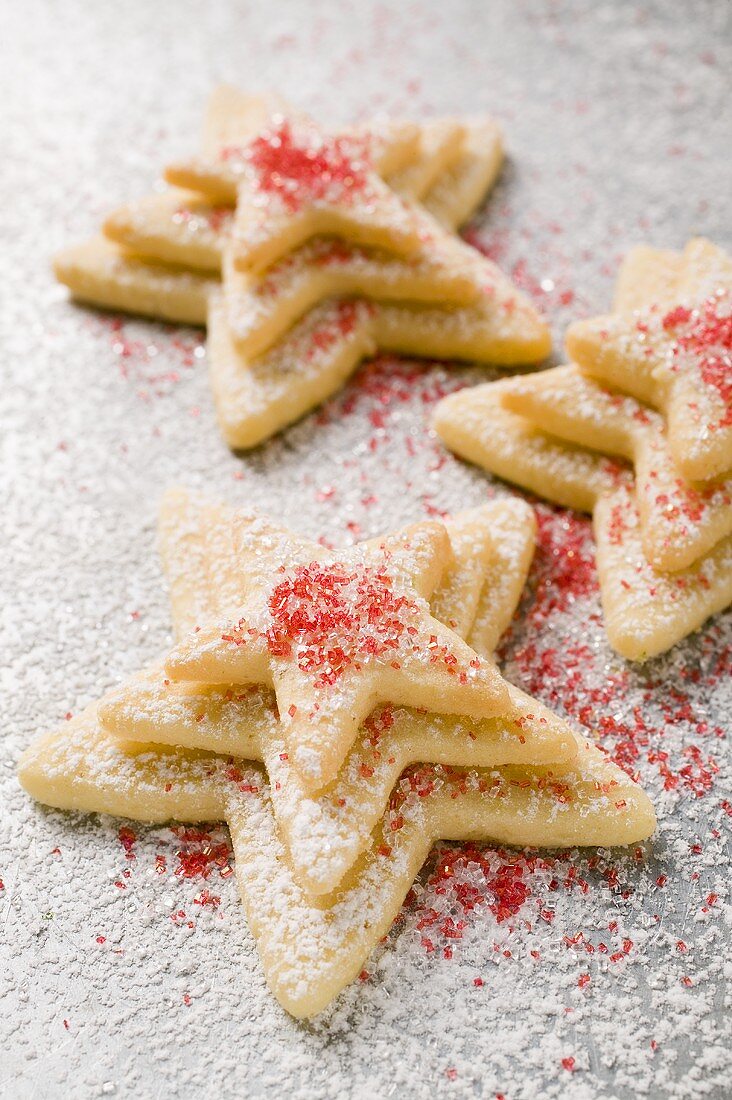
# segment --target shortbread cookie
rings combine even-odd
[[[315,899],[295,882],[272,812],[267,778],[261,769],[246,763],[236,765],[210,755],[126,745],[99,730],[93,707],[31,748],[20,761],[19,776],[27,791],[42,802],[59,808],[109,813],[149,822],[227,819],[232,836],[238,881],[247,918],[258,948],[266,980],[283,1008],[298,1018],[316,1015],[357,975],[379,939],[387,933],[435,839],[472,840],[488,838],[519,846],[632,845],[650,836],[656,826],[652,808],[644,792],[588,742],[582,740],[580,761],[574,766],[529,769],[509,768],[466,772],[433,768],[406,774],[396,807],[374,833],[373,843],[337,891]]]
[[[149,195],[120,207],[105,219],[103,230],[105,236],[138,256],[210,272],[221,271],[222,257],[233,219],[233,205],[215,204],[202,193],[171,186],[163,192]],[[466,129],[455,120],[439,119],[420,126],[420,147],[418,159],[402,172],[389,178],[391,188],[406,197],[419,199],[435,185],[438,179],[457,159],[466,134]],[[252,112],[249,117],[249,131],[244,130],[245,118],[238,123],[240,139],[250,141],[267,116],[266,112]],[[218,139],[215,124],[210,135],[206,126],[204,145]],[[221,103],[214,114],[220,115]],[[219,99],[215,92],[212,101]]]
[[[376,250],[345,244],[336,238],[316,237],[271,267],[262,278],[236,270],[229,249],[225,250],[223,287],[230,333],[241,354],[250,357],[263,354],[287,333],[302,316],[326,298],[352,296],[382,301],[432,302],[444,305],[467,304],[479,298],[485,281],[485,273],[478,254],[453,235],[442,229],[427,215],[418,215],[423,228],[423,244],[412,257],[401,258]]]
[[[211,157],[201,157],[167,166],[163,178],[175,186],[199,192],[214,204],[234,207],[238,200],[238,187],[244,174],[250,138],[247,134],[247,139],[224,147]],[[385,179],[418,160],[420,149],[420,127],[415,123],[384,120],[346,131],[339,135],[345,142],[352,143],[357,149],[368,152],[372,169]],[[269,115],[263,122],[262,129],[283,118],[301,122],[304,128],[314,125],[311,120],[289,108]]]
[[[223,249],[228,237],[233,219],[233,207],[214,205],[197,193],[177,188],[171,188],[162,193],[150,195],[120,207],[105,219],[103,228],[104,236],[139,257],[220,275]]]
[[[451,551],[444,525],[425,522],[395,536],[336,552],[321,550],[314,559],[312,544],[258,516],[238,513],[235,518],[238,555],[247,590],[245,600],[234,614],[199,627],[174,649],[165,663],[170,678],[217,684],[261,684],[274,687],[288,753],[306,786],[317,790],[334,778],[361,725],[378,702],[424,707],[435,712],[481,718],[508,712],[508,692],[497,670],[430,614],[427,600],[436,587]]]
[[[573,324],[567,332],[567,349],[571,358],[589,375],[662,410],[667,419],[669,447],[680,470],[688,480],[703,480],[723,475],[732,469],[732,261],[708,242],[691,242],[683,257],[683,269],[677,281],[679,296],[672,304],[668,298],[657,304],[647,305],[633,314],[615,314]]]
[[[453,120],[439,119],[420,125],[420,147],[418,159],[402,172],[388,178],[389,187],[406,197],[421,199],[438,222],[449,229],[454,229],[470,217],[494,182],[502,161],[502,147],[499,129],[492,119],[468,120],[465,125]],[[118,208],[104,222],[104,235],[134,254],[153,260],[210,272],[219,271],[233,216],[233,206],[216,204],[200,193],[175,187],[161,193],[149,195]],[[348,252],[348,246],[341,242],[339,251],[342,256]],[[274,273],[270,270],[265,277],[271,279]],[[455,150],[455,136],[461,138]],[[320,247],[329,247],[321,240]]]
[[[372,947],[387,932],[435,836],[475,840],[490,837],[499,843],[548,846],[633,844],[651,835],[656,822],[648,798],[625,774],[582,738],[578,738],[579,760],[571,765],[530,768],[510,767],[468,771],[424,766],[405,774],[389,812],[374,832],[372,842],[337,891],[314,899],[293,877],[289,856],[277,830],[265,774],[257,767],[204,753],[125,744],[100,730],[94,706],[27,750],[18,768],[22,784],[35,798],[61,808],[106,812],[153,822],[228,819],[234,844],[237,875],[245,908],[262,960],[265,976],[282,1006],[298,1017],[317,1014],[359,972]],[[510,617],[510,608],[499,599],[501,620]],[[508,559],[524,570],[525,562],[510,551]]]
[[[597,548],[597,564],[603,610],[609,640],[617,651],[630,660],[644,660],[667,650],[679,640],[695,631],[712,615],[732,604],[732,536],[724,537],[715,547],[687,568],[671,573],[663,573],[653,569],[645,556],[637,507],[633,494],[626,488],[620,488],[612,496],[599,498],[594,513],[594,529]]]
[[[591,451],[568,444],[541,431],[529,420],[503,407],[503,391],[512,379],[462,391],[441,401],[435,412],[434,426],[441,438],[454,452],[503,478],[563,506],[593,513],[598,552],[598,568],[609,642],[617,652],[631,660],[643,660],[663,653],[732,601],[732,536],[728,535],[691,566],[668,575],[653,569],[641,551],[639,516],[633,500],[633,479],[629,472]],[[622,502],[622,510],[614,513],[607,501]],[[618,600],[618,585],[624,599]]]
[[[191,160],[170,165],[165,169],[165,178],[173,185],[200,193],[214,203],[233,207],[237,201],[237,188],[244,172],[252,136],[267,129],[275,118],[287,117],[295,124],[306,129],[315,124],[304,112],[296,110],[279,97],[272,95],[252,95],[228,86],[219,86],[210,96],[203,129],[202,153]],[[345,139],[368,149],[374,169],[384,177],[395,173],[416,162],[420,154],[420,127],[415,123],[389,119],[377,119],[351,129],[343,135]]]
[[[529,301],[487,260],[447,233],[431,216],[412,203],[410,215],[418,229],[419,244],[411,260],[316,236],[261,279],[235,269],[235,245],[225,246],[230,219],[226,210],[209,206],[192,192],[174,191],[116,212],[105,228],[121,247],[95,242],[58,258],[57,274],[85,301],[191,323],[202,323],[210,301],[210,375],[222,430],[231,447],[253,447],[305,414],[335,392],[362,360],[379,350],[407,355],[461,359],[507,365],[533,365],[551,349],[548,328]],[[500,134],[492,120],[478,118],[465,127],[453,120],[436,120],[422,128],[420,153],[399,185],[415,194],[431,184],[439,167],[444,170],[428,194],[438,191],[442,177],[448,179],[434,208],[447,221],[465,217],[496,172],[501,156]],[[251,134],[271,117],[272,102],[263,97],[246,97],[224,87],[213,96],[206,129],[203,162],[211,167],[211,149],[235,150],[234,162],[261,139]],[[413,129],[400,124],[371,125],[331,141],[337,154],[355,143],[382,171],[393,170],[399,158],[388,151],[409,146]],[[223,248],[232,254],[226,265],[225,306],[212,291],[218,286],[213,269]],[[289,113],[287,125],[317,136],[309,119]],[[360,300],[363,295],[385,299],[375,308]],[[288,187],[276,198],[288,215]],[[196,267],[189,271],[178,265],[185,259]],[[276,157],[283,152],[278,138],[274,142]],[[342,295],[357,295],[359,300],[340,301]],[[323,295],[338,295],[338,300],[319,301]]]
[[[421,200],[422,204],[439,223],[453,229],[457,229],[470,219],[479,207],[498,176],[504,157],[502,136],[497,123],[490,117],[477,117],[465,120],[466,133],[461,154],[452,166],[447,168]]]
[[[377,175],[368,141],[328,136],[314,125],[306,126],[277,115],[268,128],[258,134],[243,153],[235,214],[230,240],[234,265],[241,270],[260,272],[310,238],[320,234],[333,234],[355,243],[381,248],[405,256],[419,249],[420,231],[413,206],[406,203]]]
[[[232,448],[248,448],[256,446],[321,403],[338,390],[363,360],[381,350],[401,354],[493,363],[506,366],[513,364],[534,365],[550,351],[550,334],[544,321],[533,307],[488,260],[480,260],[487,284],[476,305],[451,308],[366,302],[362,300],[329,300],[313,308],[285,337],[263,355],[250,358],[239,353],[229,329],[225,303],[217,293],[210,298],[208,354],[210,379],[222,435]]]
[[[634,463],[636,496],[641,532],[645,554],[654,569],[663,571],[683,569],[692,564],[732,530],[732,479],[700,483],[687,482],[680,474],[669,449],[662,417],[634,399],[605,391],[595,380],[584,377],[575,366],[563,366],[530,376],[522,376],[509,380],[502,392],[502,401],[505,407],[524,416],[543,430],[561,439],[590,449],[623,457]]]
[[[83,244],[70,247],[57,254],[54,259],[54,272],[59,281],[68,287],[78,301],[96,306],[183,324],[202,325],[206,323],[209,293],[220,284],[216,276],[144,261],[128,254],[100,235]]]
[[[359,733],[337,777],[319,794],[308,793],[291,765],[271,694],[232,687],[173,683],[159,669],[130,682],[100,706],[99,717],[106,729],[124,740],[168,744],[263,760],[270,779],[273,809],[297,880],[313,893],[326,893],[337,887],[351,865],[371,842],[371,833],[384,812],[398,776],[409,764],[426,761],[451,766],[566,763],[577,754],[573,730],[539,703],[508,685],[513,712],[506,718],[476,721],[387,707],[373,713]],[[491,621],[498,635],[515,608],[533,549],[535,524],[531,510],[520,501],[502,501],[466,513],[447,524],[455,557],[432,600],[433,612],[464,636],[476,619],[479,629]],[[219,592],[219,561],[226,579],[228,568],[220,556],[232,517],[224,511],[213,529],[200,530],[203,545],[213,538],[209,555],[194,547],[187,533],[193,502],[176,494],[166,504],[168,536],[163,545],[163,557],[176,579],[183,576],[182,560],[189,561],[185,592],[213,583],[211,590]],[[187,534],[179,540],[171,537],[174,511],[180,506]],[[501,553],[493,551],[490,529],[496,529]],[[204,523],[211,518],[210,510],[201,511]],[[226,609],[216,600],[217,611]]]

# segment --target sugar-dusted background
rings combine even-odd
[[[542,540],[524,613],[504,648],[506,673],[559,709],[601,731],[606,748],[645,782],[659,810],[659,834],[643,851],[519,861],[521,888],[506,896],[500,852],[458,859],[452,878],[433,860],[387,943],[329,1013],[308,1027],[286,1017],[265,988],[231,877],[197,875],[196,842],[161,828],[118,834],[119,822],[68,817],[30,804],[13,778],[16,758],[29,741],[158,653],[168,641],[168,612],[154,544],[155,509],[164,486],[178,481],[269,510],[308,534],[347,540],[430,514],[477,504],[494,490],[486,477],[440,452],[425,425],[438,395],[489,373],[387,363],[364,368],[340,397],[269,445],[243,458],[230,454],[215,431],[200,334],[103,316],[71,306],[48,272],[52,251],[94,232],[106,210],[149,189],[164,162],[195,147],[205,95],[222,78],[252,90],[275,88],[329,122],[372,114],[493,111],[505,126],[511,160],[473,235],[537,299],[553,320],[557,349],[568,320],[607,308],[622,251],[640,240],[675,248],[698,232],[729,246],[731,13],[726,1],[674,3],[508,0],[371,4],[362,1],[257,3],[2,1],[0,249],[0,419],[3,454],[2,737],[0,751],[0,1095],[15,1098],[319,1096],[716,1097],[729,1096],[730,1036],[723,1017],[724,975],[729,966],[728,830],[732,811],[725,732],[730,712],[731,619],[722,617],[667,658],[634,670],[612,655],[603,638],[587,522],[542,511]]]

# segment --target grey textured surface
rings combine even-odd
[[[604,853],[598,865],[570,856],[590,890],[551,889],[551,872],[535,869],[521,921],[499,923],[486,905],[469,914],[463,939],[445,959],[446,938],[425,951],[415,902],[369,968],[372,977],[346,992],[330,1013],[309,1027],[289,1021],[267,993],[230,878],[203,883],[154,873],[156,852],[173,862],[177,840],[168,829],[137,829],[136,860],[127,861],[113,821],[67,817],[29,804],[14,778],[15,761],[26,744],[164,648],[170,625],[153,541],[156,504],[165,485],[184,481],[230,501],[252,501],[312,535],[369,535],[437,509],[457,510],[485,499],[488,478],[438,454],[424,430],[431,399],[458,376],[442,366],[409,373],[396,387],[393,368],[363,371],[341,398],[250,457],[231,456],[215,430],[198,333],[114,321],[71,306],[48,273],[51,252],[94,231],[107,209],[148,189],[164,161],[193,148],[206,95],[221,78],[253,90],[271,86],[326,119],[342,121],[378,110],[402,113],[491,110],[504,122],[512,160],[477,226],[481,239],[551,313],[558,345],[568,319],[606,309],[619,257],[634,242],[676,247],[699,232],[729,247],[731,10],[727,3],[494,2],[209,4],[187,0],[124,4],[3,0],[0,78],[2,154],[0,358],[4,488],[0,780],[0,1095],[15,1098],[282,1095],[296,1097],[390,1095],[607,1097],[729,1095],[730,1037],[723,1009],[729,949],[728,848],[730,773],[723,728],[730,710],[730,615],[646,670],[626,670],[622,688],[599,695],[624,669],[605,644],[592,585],[549,620],[531,613],[505,645],[506,673],[576,719],[585,699],[616,756],[629,752],[660,813],[658,836],[640,856]],[[627,937],[633,944],[618,962],[581,945],[607,941],[613,954]],[[197,911],[202,884],[222,897],[218,911]],[[561,659],[552,679],[537,656],[558,648]],[[547,540],[537,576],[554,582]],[[194,929],[170,917],[180,909],[195,915]],[[561,536],[561,520],[548,518],[547,537]],[[581,668],[568,654],[587,646]],[[550,903],[552,923],[537,915]]]

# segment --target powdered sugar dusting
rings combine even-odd
[[[13,1096],[206,1095],[232,1086],[302,1098],[378,1092],[467,1097],[724,1097],[730,1076],[728,1027],[721,1014],[729,933],[726,850],[732,810],[724,731],[730,707],[730,630],[727,616],[643,670],[629,668],[607,648],[592,585],[545,620],[517,618],[501,666],[516,683],[601,733],[604,746],[642,776],[660,815],[659,837],[641,851],[520,857],[521,876],[508,875],[517,855],[481,848],[481,859],[431,860],[398,926],[325,1018],[306,1028],[279,1011],[265,985],[236,894],[234,874],[214,862],[207,879],[174,874],[182,841],[166,827],[135,827],[134,862],[117,837],[121,822],[43,811],[23,797],[13,778],[14,760],[33,737],[166,649],[170,617],[154,547],[154,521],[161,489],[183,479],[218,496],[279,516],[314,539],[327,534],[335,544],[377,534],[437,509],[450,513],[504,490],[435,447],[424,426],[437,394],[486,375],[389,361],[363,371],[315,424],[308,419],[242,462],[219,444],[204,370],[186,369],[168,396],[141,402],[120,374],[109,338],[64,301],[45,269],[45,256],[93,231],[110,207],[145,191],[158,165],[190,151],[211,79],[210,65],[252,88],[271,86],[339,125],[360,113],[487,108],[504,121],[513,163],[480,224],[489,237],[500,228],[507,237],[507,271],[524,257],[532,276],[577,291],[589,316],[607,309],[618,256],[640,239],[676,248],[694,231],[724,243],[724,73],[729,68],[727,12],[712,4],[698,20],[674,7],[571,5],[501,3],[472,7],[469,22],[459,6],[317,8],[306,23],[294,5],[270,6],[266,20],[233,5],[213,16],[194,5],[178,8],[171,35],[169,15],[131,4],[123,27],[118,9],[64,7],[64,31],[51,9],[31,6],[4,69],[8,155],[20,177],[0,217],[8,222],[3,326],[4,362],[13,379],[0,398],[20,472],[9,510],[6,712],[1,754],[0,886],[3,1090]],[[563,513],[549,513],[557,534],[535,579],[560,586],[549,566],[562,560]],[[160,368],[176,369],[177,355],[162,328],[139,325],[159,347]],[[556,309],[556,347],[577,305]],[[221,903],[200,905],[204,889]],[[606,64],[594,63],[600,39]]]

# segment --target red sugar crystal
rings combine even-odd
[[[732,313],[728,296],[710,296],[696,311],[679,306],[667,313],[662,320],[663,328],[674,336],[673,354],[676,358],[684,354],[691,356],[698,366],[703,381],[706,386],[717,391],[726,411],[714,427],[729,427],[732,423]]]
[[[176,876],[189,879],[201,878],[207,879],[215,869],[219,869],[222,878],[232,851],[227,840],[219,841],[216,836],[204,829],[175,827],[172,831],[182,844],[176,854],[177,864],[173,871]],[[206,902],[199,901],[199,904],[213,904],[210,900]]]
[[[357,149],[352,141],[342,137],[303,141],[294,134],[290,123],[286,119],[280,125],[255,139],[246,150],[245,156],[254,171],[255,188],[260,192],[278,198],[289,212],[295,213],[308,203],[323,201],[350,203],[367,189],[369,164],[365,156],[365,148]]]
[[[325,353],[339,340],[349,336],[355,331],[357,323],[367,315],[368,302],[343,300],[337,303],[335,311],[329,311],[323,323],[311,332],[309,338],[309,345],[304,354],[305,358],[310,361],[318,352]]]
[[[413,601],[394,592],[391,578],[384,570],[362,566],[347,567],[340,564],[320,565],[317,561],[298,567],[272,591],[268,603],[272,624],[266,635],[269,652],[274,656],[289,657],[296,648],[298,666],[302,672],[313,673],[316,687],[334,685],[347,669],[360,661],[365,661],[397,650],[413,637],[414,629],[410,621],[419,609]]]
[[[595,592],[598,587],[590,520],[569,513],[542,507],[536,510],[538,522],[538,545],[533,571],[536,581],[534,606],[530,609],[531,618],[541,622],[566,609],[576,600]]]

